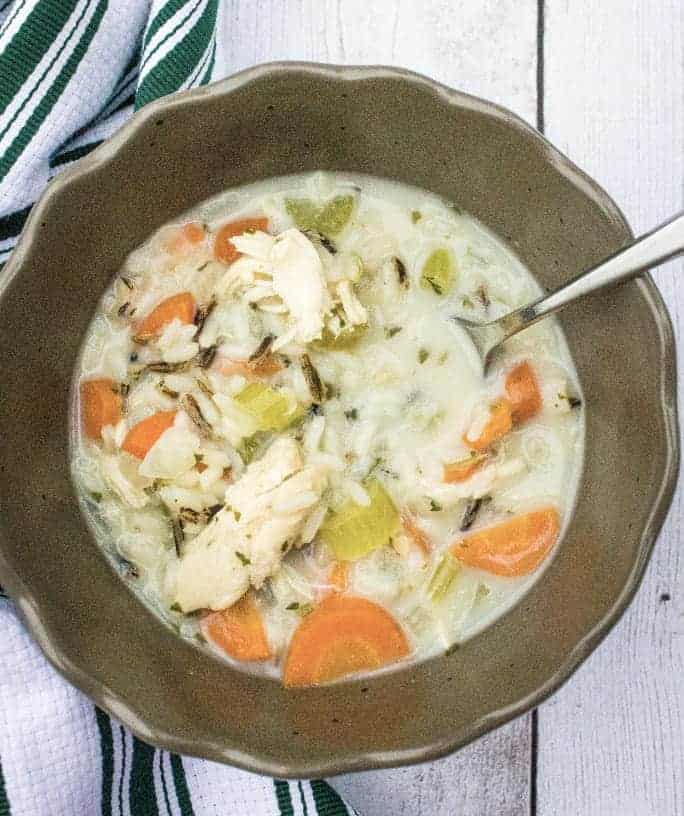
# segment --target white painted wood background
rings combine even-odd
[[[684,206],[684,5],[681,0],[224,0],[218,77],[257,63],[288,58],[343,63],[401,65],[505,105],[544,129],[551,140],[612,193],[637,232],[645,230]],[[335,779],[334,784],[364,816],[595,816],[684,816],[684,552],[680,540],[684,509],[680,489],[638,597],[614,631],[564,688],[538,710],[487,736],[450,758],[411,768],[361,774]],[[684,320],[683,268],[680,261],[659,270],[655,276],[669,306],[680,342]]]

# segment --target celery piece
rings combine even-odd
[[[295,405],[282,393],[263,384],[255,382],[247,385],[235,396],[235,400],[245,412],[252,416],[256,422],[259,430],[264,431],[270,430],[277,431],[282,431],[292,424],[301,414],[300,406]]]
[[[304,230],[316,230],[319,211],[315,204],[309,199],[299,199],[287,198],[285,201],[285,208],[287,212],[293,220],[298,228]]]
[[[300,230],[314,230],[325,236],[334,236],[342,230],[349,220],[353,211],[355,201],[352,195],[334,197],[322,207],[317,207],[315,203],[309,199],[303,199],[285,198],[285,209]]]
[[[353,195],[347,195],[343,196],[336,196],[323,207],[319,212],[317,219],[317,230],[325,235],[332,236],[337,235],[345,226],[349,220],[353,211],[355,201]]]
[[[265,449],[267,441],[271,438],[269,434],[262,431],[258,431],[248,437],[244,438],[241,443],[238,450],[244,463],[248,464],[260,455]]]
[[[328,328],[324,328],[321,339],[313,342],[313,347],[320,350],[334,351],[335,350],[344,350],[353,347],[363,336],[369,327],[365,324],[360,325],[344,327],[339,333],[335,334]]]
[[[378,480],[370,479],[364,485],[370,497],[370,505],[362,506],[350,500],[335,512],[330,511],[320,529],[319,537],[332,551],[338,560],[347,561],[356,561],[374,550],[387,544],[399,526],[399,514],[392,500]]]
[[[442,295],[448,293],[453,284],[454,273],[451,255],[447,249],[441,248],[433,251],[426,261],[423,267],[421,277],[421,287],[431,289],[437,294]]]
[[[459,573],[461,568],[459,563],[454,556],[447,552],[442,558],[438,564],[428,584],[427,593],[431,601],[438,602],[444,598]]]

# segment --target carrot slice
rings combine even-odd
[[[480,452],[485,451],[511,430],[513,423],[511,406],[508,400],[502,399],[490,406],[490,415],[486,423],[479,436],[474,440],[470,439],[466,434],[463,438],[465,443],[474,450]]]
[[[264,217],[256,217],[226,223],[220,227],[216,235],[214,243],[214,257],[218,260],[224,263],[229,264],[236,260],[240,254],[230,239],[249,231],[267,231],[268,227],[268,219]]]
[[[331,591],[336,592],[344,592],[347,590],[349,573],[349,562],[337,561],[334,565],[329,576],[328,581],[331,587]]]
[[[129,430],[122,445],[123,450],[139,459],[144,459],[148,452],[164,432],[173,425],[176,415],[176,411],[162,411],[154,414],[139,422]]]
[[[112,379],[103,378],[95,380],[84,381],[80,385],[81,412],[84,431],[87,437],[91,439],[100,439],[102,430],[106,425],[115,425],[120,421],[122,414],[122,399],[117,390],[116,384]]]
[[[168,252],[172,254],[182,254],[203,241],[206,235],[204,226],[198,222],[189,222],[169,233],[163,240],[163,248]]]
[[[160,333],[166,325],[176,319],[185,324],[193,324],[196,312],[196,303],[191,293],[183,292],[172,296],[162,301],[138,324],[135,337],[136,340],[148,340]]]
[[[316,609],[304,618],[292,637],[283,672],[284,684],[289,687],[319,685],[356,672],[372,670],[405,657],[410,651],[406,636],[396,620],[382,607],[364,598],[333,593],[325,598]]]
[[[517,365],[508,373],[505,383],[505,390],[511,405],[512,417],[515,424],[521,423],[536,415],[542,408],[542,399],[535,373],[529,362],[525,361]]]
[[[498,575],[511,577],[529,574],[539,566],[557,540],[560,524],[558,512],[555,507],[547,507],[512,518],[500,524],[479,530],[467,536],[452,546],[451,553],[468,566],[479,568]]]
[[[481,453],[471,452],[470,456],[456,462],[444,465],[443,472],[443,481],[446,483],[457,483],[465,481],[478,470],[486,461],[489,456],[485,453]]]
[[[257,606],[249,595],[245,595],[231,607],[205,616],[201,622],[201,628],[204,636],[232,657],[240,661],[267,661],[273,656],[269,646],[264,626]]]
[[[401,520],[402,526],[405,532],[426,556],[431,552],[432,547],[431,542],[428,536],[417,524],[414,518],[407,512],[401,512]]]
[[[186,224],[180,229],[183,236],[189,243],[194,244],[200,243],[205,238],[205,231],[203,225],[198,222],[191,222]]]
[[[219,363],[217,367],[218,371],[227,376],[236,374],[244,377],[248,379],[265,379],[274,375],[283,369],[283,365],[277,358],[272,355],[265,355],[252,362],[248,360],[225,360]]]

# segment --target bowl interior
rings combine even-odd
[[[609,198],[511,114],[409,74],[381,69],[328,69],[283,66],[254,70],[215,87],[154,105],[109,143],[57,181],[33,213],[20,246],[6,270],[0,313],[3,382],[0,390],[0,578],[18,600],[30,627],[52,661],[99,703],[149,741],[276,775],[316,775],[424,759],[452,749],[525,709],[555,687],[594,646],[633,592],[670,499],[677,462],[672,413],[673,363],[669,323],[650,281],[631,283],[568,308],[561,318],[588,402],[586,456],[576,513],[557,555],[543,577],[511,612],[453,653],[404,670],[319,689],[286,691],[273,681],[236,671],[173,635],[134,598],[93,543],[75,500],[69,475],[67,427],[70,383],[81,340],[102,292],[129,252],[161,224],[222,189],[265,177],[322,168],[366,172],[414,184],[453,199],[509,243],[545,287],[554,287],[625,243],[630,232]]]

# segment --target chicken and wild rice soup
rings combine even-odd
[[[235,662],[279,676],[287,686],[313,685],[441,653],[486,626],[514,603],[541,572],[572,509],[583,445],[583,409],[573,366],[559,326],[550,319],[514,338],[486,378],[474,348],[453,317],[485,322],[538,296],[540,288],[518,260],[476,221],[451,204],[418,189],[365,176],[320,173],[276,179],[227,192],[160,230],[132,254],[105,295],[85,340],[77,374],[72,468],[82,504],[102,546],[125,580],[178,633]]]

